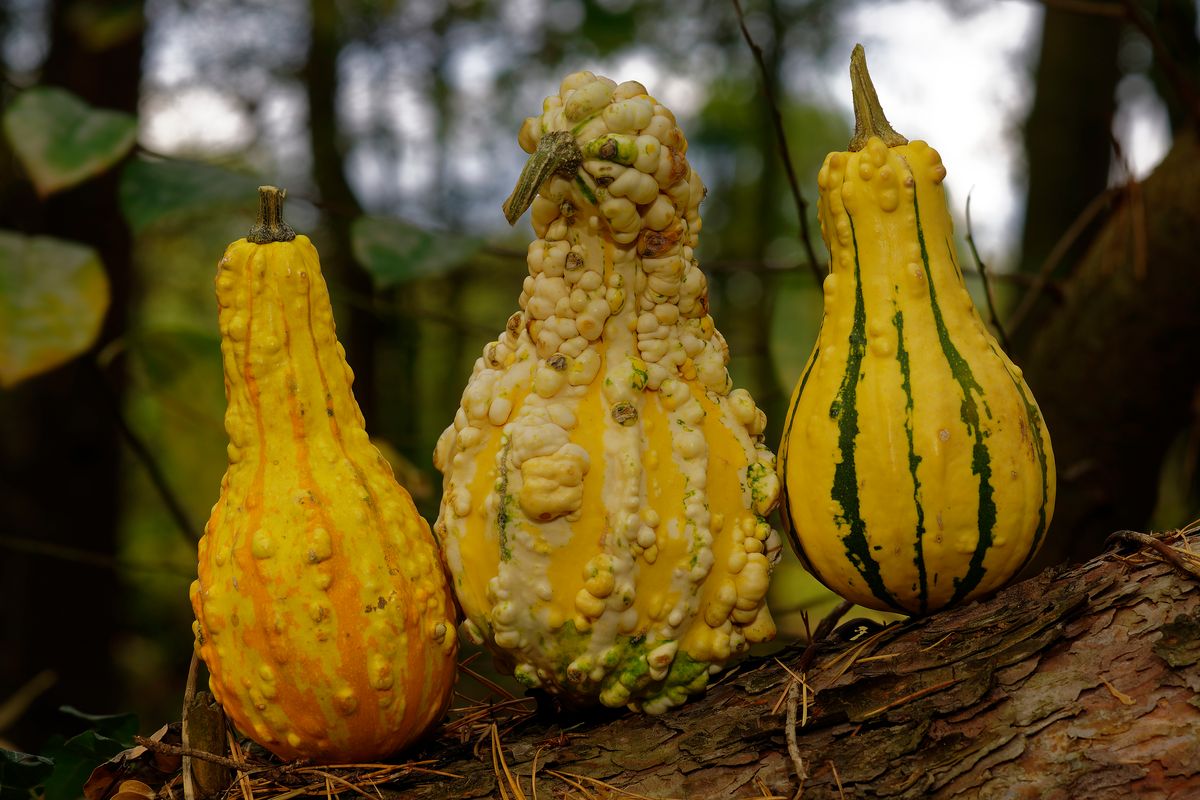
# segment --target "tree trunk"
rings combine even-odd
[[[1024,129],[1029,179],[1021,260],[1023,270],[1036,271],[1064,232],[1087,205],[1106,188],[1111,160],[1111,128],[1115,105],[1115,89],[1119,75],[1117,59],[1122,19],[1046,5],[1039,60],[1036,75],[1035,100]]]
[[[993,598],[853,638],[857,623],[843,624],[804,671],[807,687],[799,692],[795,751],[806,773],[801,797],[912,800],[945,797],[1114,800],[1200,797],[1200,532],[1132,544],[1071,569],[1057,568],[1004,590]],[[786,695],[803,650],[796,645],[770,657],[751,660],[717,679],[705,696],[668,715],[653,717],[613,711],[567,714],[546,710],[515,724],[502,708],[470,726],[463,724],[405,756],[419,763],[420,770],[365,793],[382,799],[528,797],[545,797],[739,798],[792,797],[800,786],[786,740]],[[285,769],[257,771],[256,796],[269,797],[305,779]],[[344,771],[338,786],[364,772]]]
[[[49,546],[65,546],[111,556],[117,549],[120,443],[93,353],[0,395],[0,506],[4,511],[3,527],[7,535]],[[58,684],[5,735],[34,749],[52,732],[64,730],[58,705],[74,703],[94,712],[117,709],[94,707],[101,698],[116,698],[111,641],[120,632],[119,585],[114,573],[95,566],[6,551],[0,557],[0,698],[46,668],[58,674]],[[117,202],[117,169],[38,204],[29,189],[7,188],[5,198],[24,202],[0,210],[0,226],[81,242],[98,249],[110,281],[112,302],[96,350],[124,333],[132,280],[131,239]],[[101,50],[90,49],[71,20],[71,2],[52,2],[49,13],[51,46],[43,71],[43,83],[69,89],[94,106],[136,113],[142,51],[141,30]],[[119,360],[108,375],[120,404],[121,378]]]
[[[1057,460],[1059,489],[1051,537],[1038,560],[1043,564],[1095,554],[1108,530],[1145,524],[1155,503],[1160,465],[1174,436],[1191,423],[1194,392],[1200,381],[1200,265],[1195,257],[1200,248],[1200,144],[1195,133],[1183,132],[1160,167],[1141,185],[1130,187],[1093,242],[1068,287],[1066,302],[1039,331],[1032,353],[1020,361],[1047,422]]]
[[[369,276],[354,260],[350,222],[363,212],[345,176],[341,129],[337,110],[338,60],[342,42],[339,14],[335,0],[309,0],[311,43],[304,75],[309,107],[310,144],[313,160],[313,175],[321,201],[325,225],[331,237],[323,245],[321,255],[327,272],[336,283],[354,295],[358,302],[344,304],[342,316],[349,319],[343,339],[349,362],[353,368],[355,397],[368,423],[374,418],[376,405],[375,357],[379,326],[373,306],[373,287]],[[334,297],[342,301],[336,286]]]

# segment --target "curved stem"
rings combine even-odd
[[[553,174],[557,173],[569,178],[574,176],[582,164],[582,153],[570,131],[554,131],[543,135],[536,150],[530,157],[520,175],[513,191],[503,205],[504,214],[510,225],[514,225],[524,212],[532,203],[543,182]]]
[[[259,208],[256,222],[247,235],[247,240],[257,244],[266,244],[274,242],[286,242],[294,240],[296,236],[295,231],[283,221],[282,213],[286,190],[267,185],[259,187]]]
[[[851,152],[862,150],[872,136],[879,137],[887,147],[891,147],[909,143],[907,138],[895,131],[885,117],[867,68],[864,47],[856,43],[851,56],[850,70],[855,118],[855,131],[848,147]]]

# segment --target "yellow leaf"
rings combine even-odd
[[[97,339],[110,299],[109,283],[98,254],[90,247],[48,237],[32,237],[0,230],[0,386],[8,388],[28,378],[50,370],[87,350]]]

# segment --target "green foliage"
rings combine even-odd
[[[93,108],[71,93],[57,88],[37,87],[19,94],[5,113],[3,124],[9,143],[39,193],[43,197],[81,182],[105,171],[127,154],[136,142],[137,122],[133,115]]]
[[[256,188],[259,182],[250,176],[210,164],[184,161],[151,161],[138,159],[130,162],[122,172],[119,188],[119,199],[122,213],[136,235],[156,223],[182,220],[202,213],[217,211],[235,212],[252,222],[256,205]]]
[[[628,46],[631,42],[636,40],[637,25],[634,15],[636,4],[630,3],[623,10],[612,10],[607,4],[593,0],[584,0],[585,15],[582,30],[587,32],[587,41],[595,47],[601,55],[612,53]]]
[[[11,792],[14,798],[28,796],[34,788],[41,785],[54,771],[54,761],[45,757],[8,750],[0,749],[0,796],[8,797]]]
[[[132,746],[133,738],[138,729],[138,720],[136,715],[132,713],[104,714],[91,714],[80,710],[72,706],[63,706],[58,710],[69,716],[88,723],[90,731],[99,735],[116,741],[124,746]]]
[[[376,287],[382,289],[398,286],[416,279],[441,275],[466,262],[480,250],[484,243],[481,238],[430,232],[392,218],[365,216],[354,220],[351,230],[354,253],[357,260],[371,275]]]
[[[0,230],[0,386],[8,387],[60,365],[88,349],[95,341],[109,303],[109,284],[98,254],[91,248],[63,240],[45,237],[32,237]]]
[[[59,710],[89,724],[89,729],[70,738],[55,735],[46,745],[41,756],[0,749],[0,798],[38,797],[42,800],[76,800],[82,796],[85,783],[96,767],[133,745],[132,740],[138,729],[138,720],[134,714],[91,715],[68,706]]]

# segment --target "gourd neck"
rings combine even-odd
[[[510,225],[514,225],[524,212],[531,205],[541,186],[550,176],[557,173],[569,178],[574,176],[583,163],[583,154],[570,131],[553,131],[546,134],[540,139],[536,150],[529,158],[520,175],[513,191],[503,205],[504,214]]]
[[[264,184],[259,187],[259,208],[256,222],[247,235],[247,240],[256,244],[267,244],[275,242],[289,242],[295,239],[296,233],[283,219],[283,205],[287,190]]]
[[[856,44],[851,54],[850,71],[853,103],[855,116],[855,132],[848,145],[848,151],[856,152],[865,148],[870,138],[879,137],[887,147],[903,145],[908,143],[908,139],[893,129],[882,110],[876,91],[867,68],[864,47],[860,44]]]

